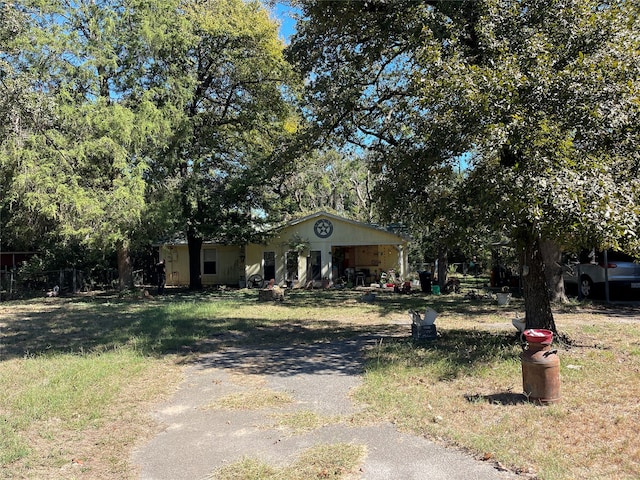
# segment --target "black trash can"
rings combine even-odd
[[[419,279],[421,287],[421,289],[423,293],[429,293],[429,295],[432,291],[432,283],[431,272],[427,271],[421,271],[423,272],[419,272]]]

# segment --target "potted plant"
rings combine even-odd
[[[296,232],[290,239],[288,243],[289,249],[298,253],[299,254],[303,254],[309,251],[310,247],[310,243],[308,239],[304,239]]]

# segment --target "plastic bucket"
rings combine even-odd
[[[511,293],[497,293],[496,296],[498,304],[499,305],[508,305],[510,301],[511,297]]]
[[[432,294],[439,295],[441,293],[440,290],[440,286],[438,285],[432,285]]]
[[[528,329],[523,332],[525,338],[528,343],[535,343],[545,345],[550,345],[553,340],[553,332],[549,330],[543,329]]]

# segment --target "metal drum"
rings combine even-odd
[[[551,348],[553,333],[547,330],[524,330],[523,335],[527,341],[527,347],[521,354],[523,385],[524,395],[532,402],[544,405],[558,402],[560,398],[560,361],[556,350]]]

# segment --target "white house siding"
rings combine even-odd
[[[404,278],[408,269],[406,239],[392,233],[364,224],[343,219],[333,215],[323,213],[313,215],[284,227],[268,246],[262,246],[262,251],[272,249],[277,252],[277,283],[285,283],[285,255],[293,238],[297,238],[308,242],[309,248],[299,255],[298,281],[303,284],[309,281],[311,256],[312,252],[320,252],[321,262],[321,277],[335,282],[340,267],[332,264],[332,258],[337,249],[347,250],[347,255],[354,257],[348,259],[354,268],[369,270],[369,281],[379,278],[380,273],[393,269]],[[254,264],[252,272],[258,270]]]
[[[297,238],[307,243],[309,249],[296,253],[298,259],[297,282],[303,285],[311,280],[312,253],[319,252],[320,260],[318,273],[320,278],[336,281],[338,276],[344,276],[344,266],[348,264],[354,269],[368,271],[367,283],[378,279],[381,273],[393,269],[403,278],[408,271],[407,242],[405,238],[381,229],[322,212],[291,222],[283,227],[266,245],[250,244],[245,247],[203,244],[203,249],[215,249],[217,253],[216,275],[202,275],[202,285],[244,285],[245,281],[257,274],[267,282],[273,278],[277,284],[285,285],[287,280],[286,259],[293,239]],[[159,256],[167,259],[167,285],[189,285],[189,266],[187,244],[162,245]],[[273,252],[275,263],[271,271],[265,267],[265,252]],[[341,258],[343,265],[333,265],[333,258]],[[202,267],[205,253],[201,252],[200,262]]]
[[[166,282],[168,286],[172,286],[189,285],[189,273],[188,250],[187,245],[163,245],[160,249],[160,260],[164,259],[166,262],[166,271],[167,277]]]
[[[204,244],[202,248],[201,259],[201,267],[203,267],[203,255],[205,249],[214,249],[216,252],[216,274],[208,275],[203,273],[202,278],[203,285],[232,285],[237,286],[243,273],[244,265],[241,261],[241,247],[237,246],[226,246],[220,245]]]
[[[263,252],[267,248],[263,245],[253,245],[251,244],[246,246],[245,274],[247,279],[254,275],[263,276],[262,265],[262,258]],[[277,262],[276,265],[277,268]]]
[[[238,285],[243,273],[244,265],[241,259],[241,247],[210,244],[205,243],[202,247],[200,257],[202,285]],[[184,244],[165,245],[160,248],[160,258],[166,258],[167,286],[186,286],[190,283],[188,246]],[[214,250],[216,254],[216,274],[204,274],[204,250]]]

